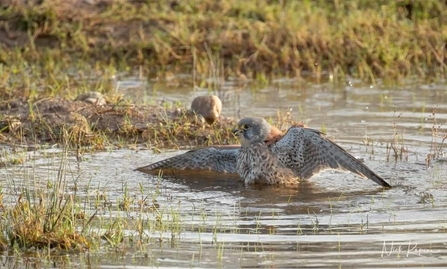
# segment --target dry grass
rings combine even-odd
[[[137,144],[145,144],[149,147],[156,148],[177,148],[183,146],[189,146],[236,143],[236,139],[231,130],[235,125],[235,121],[230,119],[222,118],[216,123],[210,126],[204,123],[195,121],[185,113],[183,109],[178,107],[169,109],[158,106],[137,107],[133,105],[108,105],[99,107],[88,103],[55,98],[47,98],[32,103],[14,102],[7,102],[0,105],[0,111],[6,114],[0,117],[0,141],[9,144],[24,144],[33,145],[45,142],[58,143],[69,141],[69,146],[80,149],[84,146],[88,146],[92,149],[101,150],[112,147],[126,147]]]
[[[13,169],[8,173],[0,190],[0,250],[15,251],[19,256],[23,253],[46,253],[52,255],[59,253],[76,253],[88,250],[93,251],[110,247],[118,249],[122,247],[158,240],[153,238],[153,234],[166,232],[179,233],[180,222],[178,212],[172,210],[168,212],[157,203],[158,196],[161,192],[158,185],[147,187],[142,187],[138,190],[129,191],[125,182],[120,193],[111,198],[101,185],[96,188],[84,185],[78,194],[77,179],[72,182],[68,156],[74,154],[68,145],[77,138],[67,135],[63,141],[64,149],[53,156],[47,161],[59,169],[42,178],[34,169],[30,169],[30,177],[24,176]],[[127,218],[132,213],[138,217]],[[27,164],[35,166],[30,159]],[[2,152],[2,159],[4,154],[16,154]],[[71,133],[66,129],[65,134]],[[11,159],[14,156],[5,156]],[[164,217],[168,214],[169,218]]]
[[[5,101],[0,104],[0,141],[7,143],[38,143],[44,141],[62,141],[65,129],[72,134],[76,145],[93,145],[99,149],[127,140],[131,143],[146,143],[152,147],[178,147],[184,145],[205,145],[215,143],[235,143],[234,138],[228,130],[234,126],[234,121],[225,121],[208,128],[182,116],[178,107],[164,108],[157,106],[138,108],[114,95],[116,88],[113,77],[117,72],[134,71],[138,67],[141,79],[154,78],[168,81],[172,74],[180,72],[193,74],[193,86],[202,85],[219,92],[219,83],[230,76],[242,80],[248,77],[256,78],[254,84],[266,85],[272,76],[298,76],[304,72],[316,78],[329,75],[337,84],[348,74],[374,82],[376,78],[397,79],[411,75],[444,77],[445,65],[446,29],[443,25],[447,10],[445,1],[298,1],[197,1],[126,1],[110,0],[91,5],[85,1],[45,0],[38,4],[34,1],[13,1],[1,11],[0,34],[0,98]],[[110,96],[109,106],[102,108],[74,106],[72,100],[79,94],[93,90]],[[207,82],[207,78],[213,78],[214,83]]]
[[[446,2],[441,0],[423,1],[304,1],[206,1],[125,1],[109,0],[93,5],[83,1],[46,0],[41,4],[14,4],[2,11],[4,20],[0,26],[0,37],[3,42],[0,60],[7,64],[40,61],[50,70],[70,61],[74,57],[88,61],[92,58],[121,68],[137,64],[143,65],[146,73],[156,74],[162,70],[167,71],[188,68],[202,74],[213,68],[209,55],[214,55],[219,59],[226,74],[241,74],[255,77],[260,73],[273,73],[298,75],[303,71],[309,71],[319,76],[328,71],[337,77],[349,74],[372,80],[378,76],[397,78],[415,74],[424,76],[435,74],[443,76],[445,72],[447,30],[443,26],[447,17]]]

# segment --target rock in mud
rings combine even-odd
[[[81,94],[76,97],[75,101],[81,101],[89,103],[95,105],[99,106],[103,106],[106,105],[106,101],[104,97],[101,93],[94,91],[96,92],[88,92]]]
[[[218,120],[222,109],[222,103],[218,96],[212,95],[210,96],[199,96],[195,98],[192,102],[191,107],[191,111],[197,114],[202,115],[208,124],[212,124]]]

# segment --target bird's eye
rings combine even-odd
[[[245,130],[248,129],[249,126],[246,124],[245,124],[241,127]]]

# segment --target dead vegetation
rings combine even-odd
[[[147,73],[186,68],[205,74],[213,67],[209,60],[211,54],[220,60],[226,73],[255,77],[259,74],[299,75],[303,70],[319,76],[328,71],[338,77],[347,74],[373,80],[377,77],[390,77],[399,78],[414,74],[424,76],[430,75],[444,76],[446,65],[446,34],[445,21],[447,9],[445,1],[437,0],[427,2],[422,0],[412,1],[280,1],[185,1],[80,1],[74,0],[12,1],[1,10],[0,37],[1,48],[0,61],[9,64],[19,61],[45,61],[55,56],[62,62],[74,57],[88,61],[92,59],[121,66],[142,65]]]
[[[48,98],[31,103],[17,101],[0,104],[0,111],[3,116],[0,120],[0,141],[9,144],[26,144],[31,145],[45,142],[50,143],[59,143],[68,137],[75,145],[89,145],[96,149],[103,149],[109,146],[125,146],[131,144],[145,144],[149,147],[177,148],[181,146],[191,146],[229,143],[234,142],[235,138],[231,131],[235,124],[234,120],[223,118],[211,126],[199,121],[195,121],[188,116],[185,109],[179,108],[168,109],[158,106],[137,107],[133,105],[112,106],[112,105],[98,106],[79,101],[72,101],[54,98]],[[122,145],[118,141],[125,141]]]

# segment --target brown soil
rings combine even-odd
[[[0,103],[0,143],[12,145],[22,144],[33,145],[45,142],[60,143],[68,141],[77,145],[90,145],[99,149],[112,145],[125,146],[131,144],[145,144],[151,147],[163,147],[176,148],[182,146],[191,146],[217,144],[234,143],[234,138],[230,130],[236,123],[232,120],[221,117],[216,123],[211,126],[191,117],[180,108],[168,110],[158,106],[140,107],[131,105],[115,106],[110,105],[98,106],[80,101],[73,101],[61,99],[47,98],[35,102],[31,104],[25,101],[12,101]]]

